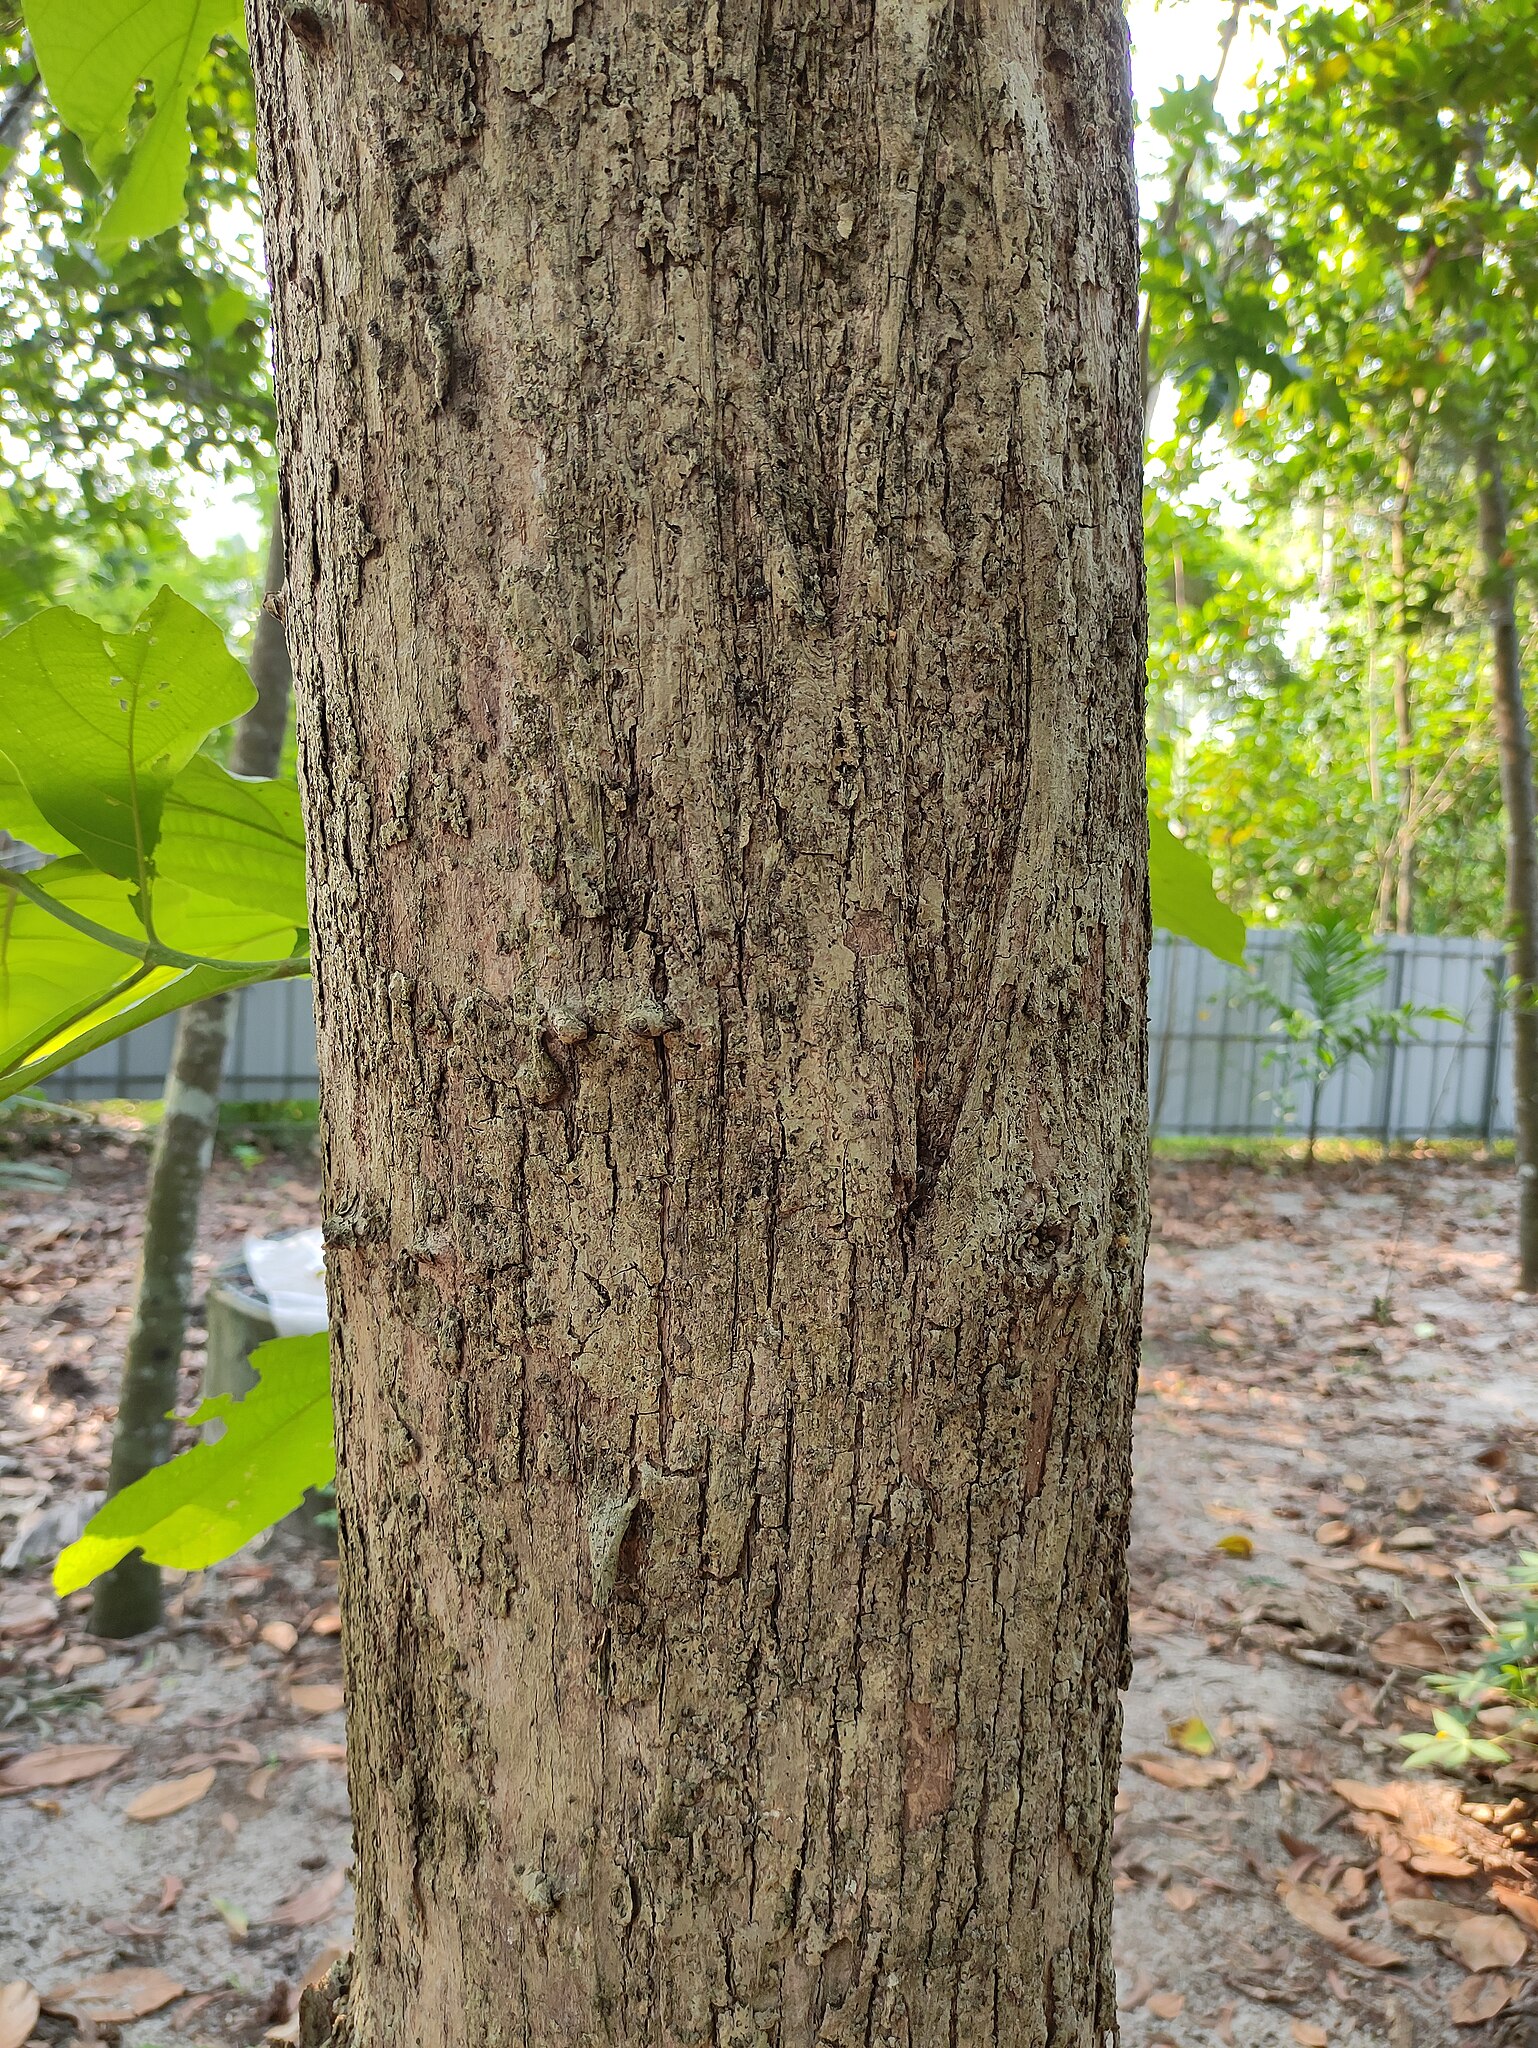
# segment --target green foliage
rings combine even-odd
[[[1434,1734],[1412,1733],[1397,1738],[1410,1753],[1404,1768],[1439,1768],[1454,1773],[1474,1761],[1506,1762],[1509,1754],[1496,1742],[1475,1736],[1465,1719],[1437,1708],[1433,1713]]]
[[[1211,866],[1200,854],[1177,840],[1163,820],[1153,816],[1150,821],[1150,894],[1154,924],[1197,944],[1221,960],[1237,965],[1244,960],[1246,937],[1243,921],[1218,899],[1214,891]]]
[[[27,28],[51,97],[62,119],[82,141],[91,170],[115,192],[97,235],[100,255],[109,262],[131,242],[155,236],[181,219],[192,148],[187,108],[212,40],[243,32],[243,12],[238,0],[119,0],[25,0]],[[142,81],[150,87],[148,106],[139,93]]]
[[[47,822],[107,874],[132,878],[141,890],[149,889],[164,805],[173,782],[211,731],[241,715],[255,700],[255,691],[212,622],[166,589],[129,634],[104,633],[94,622],[65,608],[50,609],[6,637],[0,657],[0,743]]]
[[[0,248],[0,628],[44,605],[68,600],[117,625],[127,625],[163,582],[214,613],[229,630],[245,624],[254,563],[233,543],[205,560],[191,552],[180,529],[187,510],[211,488],[229,495],[244,481],[264,492],[270,471],[273,416],[266,357],[266,309],[257,220],[249,70],[243,50],[226,42],[211,52],[188,106],[194,149],[183,222],[104,261],[96,237],[111,198],[45,94],[29,96],[37,71],[19,23],[0,27],[0,104],[22,107]]]
[[[225,1426],[218,1441],[201,1443],[161,1466],[109,1500],[56,1562],[53,1585],[61,1597],[88,1584],[137,1548],[153,1563],[180,1569],[204,1568],[229,1556],[300,1504],[307,1489],[325,1486],[336,1473],[326,1336],[276,1339],[257,1348],[250,1359],[259,1383],[240,1400],[222,1394],[204,1402],[187,1420],[191,1427],[218,1421]]]
[[[1538,528],[1538,67],[1538,0],[1476,0],[1465,8],[1347,0],[1276,13],[1281,64],[1261,77],[1253,110],[1229,131],[1205,85],[1166,96],[1151,123],[1167,149],[1168,200],[1148,210],[1145,239],[1150,375],[1175,383],[1174,434],[1150,459],[1150,728],[1154,792],[1187,841],[1211,854],[1220,889],[1245,916],[1280,922],[1327,909],[1382,929],[1395,913],[1395,871],[1406,843],[1414,850],[1413,929],[1493,932],[1502,926],[1502,849],[1470,450],[1480,434],[1497,431],[1516,515],[1511,544],[1529,620]]]
[[[1435,1735],[1414,1734],[1398,1738],[1411,1755],[1405,1768],[1434,1767],[1456,1772],[1475,1760],[1500,1764],[1511,1761],[1513,1742],[1528,1750],[1538,1745],[1538,1552],[1527,1551],[1508,1572],[1508,1590],[1514,1610],[1501,1621],[1489,1620],[1490,1631],[1478,1660],[1461,1672],[1437,1675],[1428,1681],[1429,1688],[1445,1697],[1450,1705],[1434,1713]],[[1475,1736],[1473,1714],[1478,1706],[1502,1702],[1515,1712],[1501,1742]]]
[[[1385,1009],[1368,1001],[1385,976],[1382,948],[1332,913],[1298,930],[1289,950],[1293,974],[1306,1001],[1301,1004],[1262,981],[1249,992],[1273,1017],[1273,1028],[1285,1036],[1286,1046],[1267,1056],[1293,1074],[1301,1073],[1309,1090],[1308,1143],[1310,1160],[1314,1157],[1320,1096],[1325,1080],[1357,1059],[1415,1038],[1420,1020],[1462,1021],[1449,1012],[1408,1003]]]
[[[61,858],[29,876],[0,873],[0,1098],[18,1092],[88,1049],[189,1001],[257,980],[306,973],[303,836],[293,784],[239,780],[197,750],[252,702],[252,687],[211,621],[165,590],[129,633],[112,633],[68,610],[47,611],[0,642],[0,827]]]

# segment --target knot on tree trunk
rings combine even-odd
[[[347,2023],[346,1998],[350,1986],[352,1965],[351,1956],[336,1961],[320,1985],[305,1988],[301,1995],[299,2007],[299,2048],[346,2048],[351,2038]]]

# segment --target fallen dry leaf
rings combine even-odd
[[[1199,1716],[1193,1716],[1167,1724],[1167,1739],[1173,1747],[1193,1756],[1206,1757],[1213,1754],[1216,1744],[1211,1731]]]
[[[1348,1779],[1330,1780],[1330,1789],[1347,1804],[1361,1811],[1379,1813],[1396,1819],[1403,1810],[1403,1787],[1396,1785],[1376,1785]]]
[[[257,1766],[262,1761],[262,1754],[255,1744],[241,1738],[231,1738],[216,1749],[188,1754],[178,1759],[172,1768],[179,1773],[222,1763],[231,1763],[249,1767]]]
[[[203,1799],[215,1783],[216,1771],[212,1765],[204,1769],[150,1786],[130,1800],[124,1809],[125,1818],[141,1822],[152,1822],[179,1812]]]
[[[1447,1670],[1455,1655],[1438,1634],[1424,1622],[1407,1620],[1395,1624],[1373,1639],[1370,1648],[1375,1660],[1386,1667],[1427,1672]]]
[[[1118,2009],[1122,2011],[1134,2011],[1140,2008],[1156,1987],[1156,1980],[1145,1971],[1139,1970],[1133,1984],[1125,1997],[1118,1998]]]
[[[174,1910],[185,1888],[185,1882],[179,1875],[169,1874],[162,1879],[161,1889],[155,1910],[161,1916]]]
[[[1124,1760],[1151,1780],[1168,1788],[1184,1790],[1205,1789],[1235,1777],[1235,1766],[1228,1760],[1179,1757],[1164,1757],[1136,1752]]]
[[[109,1716],[115,1724],[128,1727],[146,1726],[158,1719],[166,1709],[162,1703],[148,1703],[143,1705],[127,1707],[116,1710]]]
[[[1250,1559],[1254,1553],[1254,1543],[1250,1536],[1242,1532],[1231,1532],[1218,1539],[1215,1547],[1218,1551],[1240,1559]]]
[[[299,1632],[293,1624],[280,1620],[268,1623],[260,1629],[260,1640],[283,1654],[291,1652],[296,1646],[299,1639]]]
[[[339,1634],[341,1624],[339,1610],[335,1608],[330,1608],[315,1616],[309,1623],[309,1633],[323,1637]]]
[[[66,1785],[101,1775],[123,1760],[130,1753],[123,1746],[102,1744],[49,1746],[14,1759],[0,1769],[0,1796],[42,1788]]]
[[[112,1711],[139,1706],[152,1697],[156,1691],[160,1682],[158,1675],[152,1673],[141,1678],[124,1684],[105,1695],[103,1703],[107,1710]]]
[[[1155,2018],[1166,2021],[1172,2021],[1182,2013],[1185,2003],[1184,1994],[1172,1991],[1156,1991],[1146,1999],[1146,2010]]]
[[[54,1676],[60,1680],[67,1678],[79,1669],[92,1668],[105,1662],[107,1653],[97,1645],[75,1645],[68,1649],[53,1666]]]
[[[344,1947],[330,1943],[320,1951],[305,1973],[300,1985],[300,1990],[316,1987],[323,1983],[333,1966],[344,1959],[349,1951]]]
[[[1373,1693],[1370,1689],[1358,1681],[1353,1681],[1341,1689],[1340,1698],[1342,1706],[1350,1717],[1362,1726],[1378,1726]]]
[[[1394,1532],[1382,1540],[1386,1548],[1403,1551],[1417,1551],[1433,1549],[1438,1545],[1437,1533],[1429,1527],[1421,1525],[1409,1525]]]
[[[1255,1790],[1265,1783],[1275,1763],[1275,1751],[1270,1742],[1262,1739],[1262,1752],[1259,1758],[1239,1775],[1236,1781],[1237,1790],[1247,1793]]]
[[[288,1761],[299,1763],[315,1761],[346,1761],[346,1744],[302,1735],[293,1744],[289,1752]]]
[[[43,1994],[43,2009],[98,2026],[125,2025],[160,2010],[185,1994],[184,1986],[157,1968],[135,1967],[101,1973]]]
[[[1334,1890],[1338,1896],[1354,1904],[1361,1902],[1366,1896],[1370,1883],[1370,1874],[1364,1867],[1349,1865],[1341,1870],[1335,1882]]]
[[[1468,1917],[1466,1910],[1434,1897],[1389,1900],[1388,1909],[1392,1920],[1420,1938],[1450,1941],[1464,1918]]]
[[[277,2043],[297,2043],[299,2038],[298,2002],[304,1990],[321,1986],[334,1965],[343,1959],[348,1951],[336,1945],[328,1945],[317,1955],[297,1987],[294,2000],[295,2012],[287,2022],[271,2027],[263,2037],[265,2041]]]
[[[1463,2026],[1477,2025],[1496,2016],[1509,2004],[1515,1993],[1515,1988],[1504,1976],[1469,1976],[1455,1989],[1449,2000],[1449,2015],[1454,2025]]]
[[[1527,1934],[1511,1917],[1503,1913],[1494,1915],[1469,1913],[1451,1938],[1450,1945],[1458,1957],[1472,1973],[1514,1967],[1521,1962],[1527,1947]]]
[[[1176,1881],[1166,1887],[1163,1895],[1165,1900],[1174,1910],[1184,1913],[1193,1909],[1200,1901],[1201,1894],[1194,1888]]]
[[[1439,1876],[1462,1879],[1475,1875],[1478,1867],[1475,1863],[1458,1853],[1439,1846],[1435,1848],[1417,1849],[1408,1860],[1412,1869],[1426,1876]]]
[[[265,1925],[297,1928],[313,1925],[330,1917],[346,1883],[345,1870],[336,1868],[281,1902],[266,1918]]]
[[[268,1764],[253,1772],[246,1781],[245,1790],[248,1797],[259,1802],[265,1801],[269,1790],[281,1767],[277,1764]]]
[[[1343,1520],[1333,1519],[1321,1523],[1315,1530],[1315,1540],[1321,1547],[1332,1548],[1341,1546],[1350,1542],[1353,1532],[1351,1524]]]
[[[54,1623],[59,1614],[58,1602],[49,1596],[23,1591],[0,1603],[0,1635],[18,1637],[40,1634]]]
[[[1498,1883],[1492,1886],[1492,1895],[1502,1908],[1530,1931],[1538,1932],[1538,1899],[1511,1886]]]
[[[289,1691],[289,1700],[304,1713],[323,1715],[339,1710],[343,1704],[343,1688],[337,1683],[319,1683],[294,1686]]]
[[[1282,1904],[1290,1915],[1352,1960],[1372,1969],[1387,1969],[1402,1966],[1407,1959],[1386,1946],[1357,1936],[1348,1924],[1337,1915],[1326,1895],[1315,1886],[1284,1881],[1279,1889]]]
[[[1508,1914],[1483,1914],[1433,1898],[1403,1898],[1388,1901],[1390,1918],[1421,1938],[1445,1943],[1469,1971],[1475,1972],[1516,1966],[1524,1955],[1528,1939],[1523,1929]]]
[[[1290,2030],[1294,2041],[1302,2048],[1328,2048],[1328,2037],[1326,2029],[1316,2022],[1298,2019],[1293,2019],[1290,2024]]]
[[[24,2048],[40,2015],[40,2000],[31,1985],[24,1980],[13,1980],[0,1985],[0,2048]]]
[[[1472,1517],[1470,1526],[1477,1535],[1485,1539],[1497,1538],[1516,1528],[1525,1526],[1533,1522],[1534,1517],[1531,1511],[1519,1509],[1485,1511]]]
[[[1403,1862],[1386,1853],[1378,1859],[1377,1870],[1378,1878],[1386,1900],[1405,1898],[1428,1898],[1432,1896],[1432,1888],[1426,1880],[1412,1873],[1407,1862]]]

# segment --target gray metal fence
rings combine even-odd
[[[224,1082],[224,1099],[232,1101],[306,1100],[316,1096],[317,1076],[312,988],[308,979],[259,984],[240,993]],[[174,1017],[164,1017],[93,1051],[53,1075],[43,1084],[46,1093],[56,1100],[149,1099],[160,1095],[173,1043]]]
[[[1321,1132],[1398,1139],[1454,1135],[1505,1136],[1511,1128],[1509,1055],[1495,987],[1503,970],[1500,947],[1490,941],[1415,937],[1387,940],[1384,1003],[1411,1002],[1452,1012],[1460,1022],[1425,1021],[1418,1042],[1389,1050],[1374,1066],[1361,1061],[1331,1079],[1322,1094]],[[1273,1057],[1281,1043],[1257,1004],[1245,997],[1247,978],[1191,945],[1159,934],[1154,945],[1150,992],[1150,1088],[1155,1128],[1163,1135],[1264,1134],[1285,1129],[1307,1104]],[[228,1100],[306,1099],[316,1092],[314,1025],[309,983],[287,982],[255,987],[242,997],[224,1087]],[[165,1018],[89,1055],[51,1078],[46,1091],[57,1099],[149,1098],[159,1094],[171,1046],[172,1020]],[[1287,992],[1291,975],[1286,932],[1254,932],[1248,948],[1253,969],[1268,983]]]
[[[1445,1136],[1505,1137],[1511,1130],[1511,1076],[1504,1011],[1496,997],[1504,969],[1501,947],[1493,941],[1412,936],[1385,941],[1385,977],[1373,1000],[1389,1007],[1407,1003],[1450,1012],[1457,1021],[1425,1019],[1418,1022],[1416,1042],[1389,1048],[1376,1061],[1354,1061],[1327,1081],[1321,1095],[1320,1133],[1398,1140]],[[1194,946],[1159,935],[1150,968],[1150,1110],[1160,1135],[1268,1134],[1307,1116],[1306,1091],[1277,1056],[1286,1044],[1245,989],[1252,976],[1225,968]],[[1293,983],[1288,932],[1253,930],[1247,950],[1253,975],[1290,998]]]

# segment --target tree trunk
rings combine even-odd
[[[145,1235],[123,1368],[107,1489],[110,1496],[140,1478],[170,1456],[178,1380],[192,1295],[194,1259],[203,1185],[217,1130],[222,1074],[238,997],[225,993],[179,1010],[146,1196]],[[250,669],[259,696],[236,730],[230,758],[232,772],[251,777],[278,773],[285,735],[291,679],[282,625],[268,603],[276,601],[284,579],[281,517],[275,514],[267,559],[263,605],[256,618]],[[159,1623],[162,1610],[161,1568],[134,1552],[97,1581],[90,1628],[109,1639],[137,1635]]]
[[[1477,450],[1480,546],[1491,635],[1493,692],[1505,823],[1507,948],[1513,984],[1510,992],[1519,1209],[1520,1287],[1538,1293],[1538,808],[1535,804],[1530,726],[1522,686],[1515,578],[1508,536],[1508,512],[1499,439],[1493,431],[1484,437]]]
[[[44,103],[42,81],[27,41],[23,46],[22,58],[34,66],[31,76],[15,85],[0,104],[0,199],[4,195],[20,167],[22,152]]]
[[[1096,2043],[1114,2034],[1109,1852],[1123,1674],[1128,1448],[1145,1224],[1146,914],[1135,213],[1125,32],[1117,0],[1028,9],[844,0],[743,5],[385,0],[334,12],[256,0],[252,9],[312,878],[359,1913],[347,2037],[362,2048],[537,2044]]]
[[[1395,607],[1393,686],[1396,739],[1396,826],[1393,861],[1394,932],[1405,936],[1414,930],[1418,777],[1412,684],[1413,627],[1410,615],[1407,525],[1415,478],[1415,445],[1409,434],[1402,443],[1396,486],[1398,492],[1391,520],[1391,562]]]

